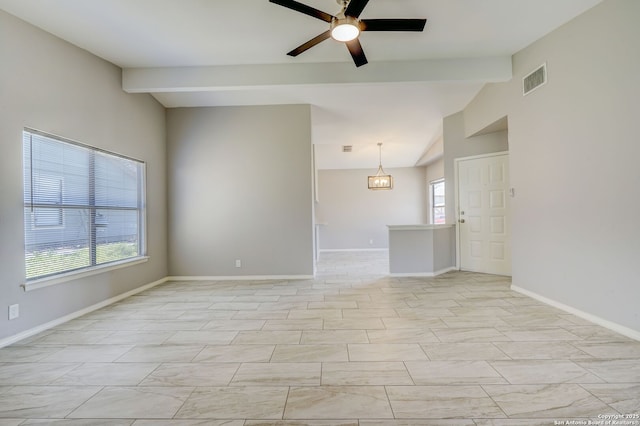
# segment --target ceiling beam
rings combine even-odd
[[[451,82],[469,81],[474,82],[497,82],[509,80],[512,76],[512,65],[510,56],[502,57],[443,59],[412,61],[372,62],[365,67],[357,68],[350,63],[301,63],[188,67],[148,68],[123,68],[123,88],[126,92],[134,93],[186,92],[224,90],[253,87],[258,88],[289,85],[343,84],[446,81]]]

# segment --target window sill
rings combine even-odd
[[[22,286],[25,292],[63,283],[82,278],[107,272],[147,262],[149,259],[148,255],[134,258],[121,261],[93,267],[89,269],[85,269],[56,275],[51,277],[33,280],[25,283]]]

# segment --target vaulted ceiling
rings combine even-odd
[[[360,18],[428,18],[425,31],[412,33],[366,32],[359,37],[369,62],[360,68],[355,67],[344,44],[329,39],[295,58],[285,55],[292,49],[328,29],[328,23],[263,0],[0,0],[1,9],[123,68],[123,89],[133,93],[150,93],[166,107],[294,104],[310,104],[312,112],[312,140],[316,147],[316,160],[319,168],[376,168],[378,159],[377,142],[383,142],[383,163],[386,168],[415,166],[432,142],[440,135],[442,118],[463,109],[485,83],[511,79],[511,55],[600,2],[591,0],[370,0]],[[333,0],[299,0],[306,4],[331,14],[337,13],[341,7]],[[342,145],[353,145],[353,153],[342,153]]]

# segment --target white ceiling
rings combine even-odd
[[[364,33],[359,37],[370,64],[356,69],[345,46],[330,39],[295,58],[285,55],[288,51],[326,30],[329,24],[264,0],[0,0],[0,8],[123,68],[125,90],[132,92],[150,92],[166,107],[189,106],[254,105],[299,103],[312,104],[312,134],[319,168],[376,168],[378,160],[377,142],[383,142],[383,165],[388,168],[414,166],[440,131],[442,118],[463,109],[485,82],[509,79],[505,61],[513,54],[601,1],[593,0],[370,0],[360,18],[428,18],[424,33]],[[300,0],[306,4],[332,14],[339,10],[336,0]],[[341,145],[354,145],[352,154],[341,153]],[[167,68],[160,79],[156,68]]]

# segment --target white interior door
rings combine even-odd
[[[460,266],[462,270],[502,275],[511,275],[510,216],[509,178],[508,153],[491,156],[458,160],[458,215]]]

